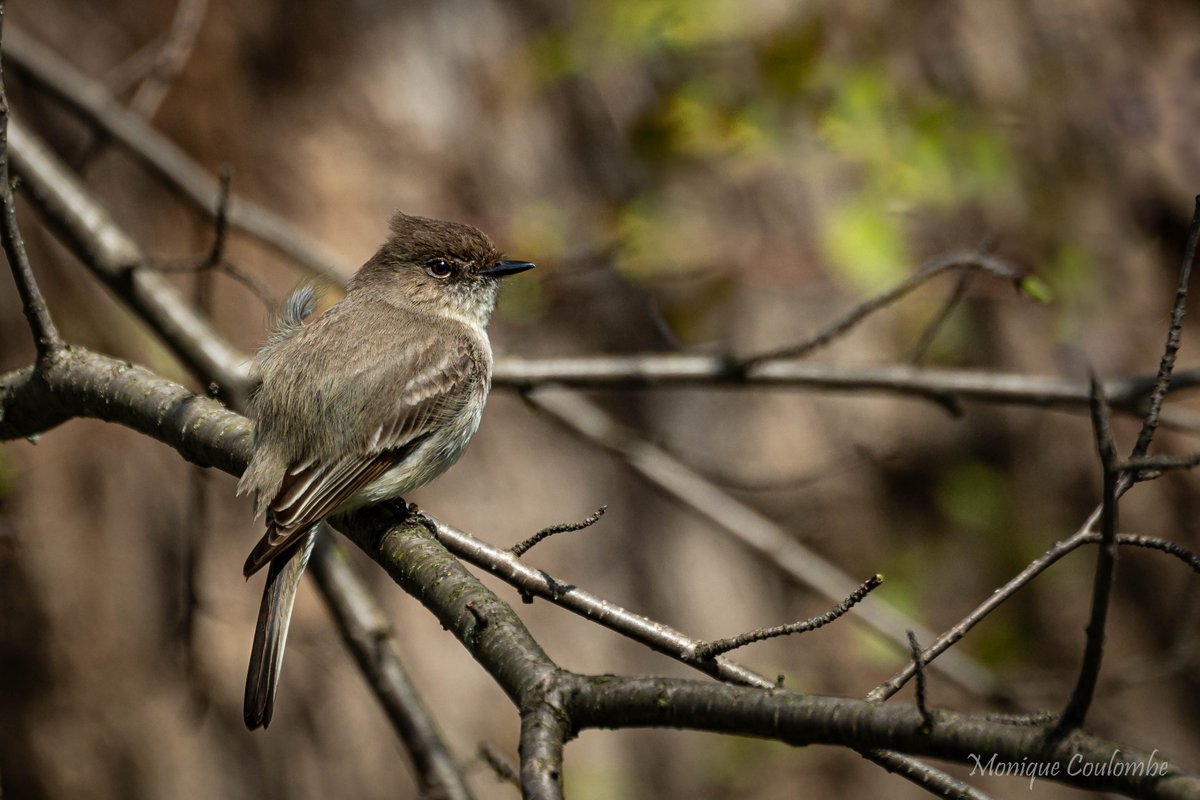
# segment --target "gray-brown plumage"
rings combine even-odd
[[[257,356],[251,375],[258,384],[248,410],[256,425],[253,457],[239,483],[238,493],[255,493],[258,513],[266,512],[267,530],[243,566],[247,577],[270,564],[247,680],[244,717],[249,728],[269,725],[296,587],[311,550],[315,525],[329,516],[402,495],[432,480],[456,461],[477,429],[489,389],[492,358],[486,328],[495,306],[499,278],[533,267],[527,262],[504,261],[486,236],[469,225],[396,214],[390,238],[350,281],[345,298],[306,326],[301,321],[311,310],[311,291],[294,294],[281,325]]]

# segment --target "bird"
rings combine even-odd
[[[389,238],[349,281],[344,298],[307,323],[317,304],[314,289],[303,286],[290,297],[276,327],[254,359],[250,372],[252,391],[247,410],[254,427],[252,455],[236,492],[255,496],[256,516],[265,515],[266,531],[251,551],[242,569],[247,578],[269,565],[252,648],[244,699],[244,721],[249,729],[267,728],[272,718],[289,624],[298,585],[315,543],[316,527],[322,520],[370,505],[393,501],[436,478],[459,459],[479,426],[491,382],[492,354],[487,328],[495,308],[501,279],[534,268],[534,263],[504,258],[489,238],[472,225],[398,213],[391,220]]]

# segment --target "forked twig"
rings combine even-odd
[[[903,297],[934,277],[950,270],[961,270],[973,272],[984,272],[1014,281],[1022,277],[1021,273],[1002,259],[985,253],[967,251],[947,254],[929,262],[912,275],[885,292],[858,305],[833,324],[802,342],[734,361],[733,371],[743,371],[767,361],[799,358],[829,344],[850,330],[870,315]]]

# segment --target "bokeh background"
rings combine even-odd
[[[782,2],[778,0],[452,0],[437,3],[210,0],[190,57],[153,123],[214,173],[227,164],[236,192],[283,213],[328,246],[348,274],[379,246],[393,210],[471,221],[539,269],[507,284],[492,335],[497,352],[533,357],[671,350],[748,353],[797,341],[947,250],[986,247],[1030,274],[1029,291],[979,278],[926,353],[926,364],[1082,378],[1088,366],[1109,377],[1155,370],[1195,192],[1200,191],[1200,8],[1189,2]],[[264,734],[242,729],[241,692],[260,584],[241,580],[240,563],[260,531],[227,475],[201,477],[167,448],[113,425],[77,420],[41,438],[0,447],[0,783],[7,797],[411,797],[417,792],[400,748],[310,586],[300,593],[274,725]],[[960,419],[927,402],[876,396],[694,388],[593,393],[604,406],[856,576],[887,575],[879,596],[940,631],[1087,517],[1100,482],[1088,422],[1081,414],[971,405]],[[608,503],[599,526],[540,545],[529,557],[555,575],[704,639],[815,615],[830,605],[634,478],[622,464],[535,415],[513,394],[496,392],[478,437],[459,466],[412,498],[436,515],[502,546]],[[589,732],[567,747],[566,789],[571,798],[924,796],[851,752],[669,731]],[[1185,761],[1200,751],[1196,691],[1200,593],[1195,574],[1156,553],[1122,552],[1100,696],[1089,722],[1097,732]],[[1058,564],[973,632],[960,647],[986,665],[1024,710],[1059,709],[1074,681],[1089,601],[1093,552],[1084,550]],[[363,567],[401,635],[407,664],[483,798],[517,796],[473,756],[482,740],[515,757],[518,716],[469,656],[416,604],[366,562]],[[9,73],[11,105],[69,161],[86,164],[87,183],[153,256],[169,261],[206,252],[212,229],[129,158]],[[4,24],[23,28],[128,100],[132,64],[170,28],[176,4],[140,0],[47,0],[11,4]],[[24,208],[22,220],[35,268],[67,338],[195,383]],[[756,645],[737,658],[804,691],[860,696],[904,663],[904,655],[845,620],[808,636]],[[542,602],[527,607],[499,586],[558,663],[585,672],[690,674],[683,667]],[[903,362],[954,283],[947,276],[873,319],[817,359],[851,366]],[[1136,489],[1122,505],[1122,530],[1160,535],[1200,549],[1196,478],[1178,474]],[[249,353],[260,342],[271,311],[243,287],[218,277],[212,299],[214,323]],[[304,275],[253,241],[234,235],[228,257],[283,297]],[[8,278],[0,282],[0,369],[28,364],[33,350]],[[931,702],[975,711],[992,707],[934,677]],[[1164,452],[1189,452],[1197,439],[1166,431],[1156,445]],[[1028,791],[1023,781],[977,780],[1002,795]],[[1182,367],[1195,363],[1196,330],[1186,331]],[[1038,781],[1030,797],[1079,796]],[[1130,447],[1137,423],[1118,420],[1121,448]]]

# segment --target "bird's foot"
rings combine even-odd
[[[397,522],[402,521],[411,515],[411,510],[412,506],[401,498],[384,499],[376,505],[377,508],[391,517]]]
[[[436,522],[431,518],[422,512],[416,504],[404,501],[402,497],[383,501],[379,504],[379,508],[394,518],[397,523],[411,520],[420,524],[428,530],[436,537],[438,533]]]

